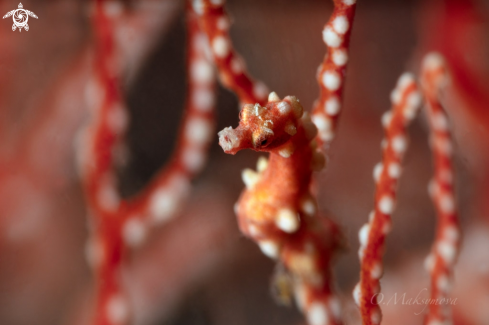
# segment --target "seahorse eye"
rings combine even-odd
[[[269,145],[270,143],[270,134],[266,132],[258,131],[258,130],[253,133],[253,143],[255,148],[263,148]]]

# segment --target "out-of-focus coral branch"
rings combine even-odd
[[[236,52],[233,47],[229,34],[229,30],[231,23],[230,19],[224,8],[225,0],[195,0],[190,2],[194,11],[198,15],[200,26],[207,36],[211,46],[211,52],[219,72],[220,79],[224,86],[235,92],[240,100],[241,104],[256,103],[265,104],[269,91],[267,87],[263,82],[254,80],[248,74],[244,60]]]
[[[120,281],[121,272],[128,249],[140,245],[145,239],[151,225],[165,222],[177,214],[188,191],[190,178],[202,168],[213,129],[214,109],[214,75],[212,67],[205,55],[206,39],[198,31],[193,17],[189,16],[188,41],[189,46],[187,63],[189,71],[188,99],[176,150],[167,167],[162,169],[147,188],[134,198],[126,200],[119,197],[113,167],[115,157],[114,152],[121,143],[123,134],[128,123],[128,119],[120,88],[121,82],[116,41],[114,37],[116,30],[113,20],[124,14],[124,9],[118,10],[119,15],[108,15],[107,3],[99,0],[95,6],[95,12],[93,20],[96,39],[94,74],[91,81],[92,99],[91,107],[93,116],[82,137],[80,157],[80,164],[92,226],[92,234],[87,246],[88,259],[94,270],[96,281],[96,308],[94,318],[94,324],[117,324],[126,323],[130,317],[130,309]]]
[[[345,82],[346,68],[349,56],[349,44],[350,38],[356,6],[356,0],[334,0],[335,7],[330,19],[324,27],[323,32],[323,40],[327,48],[327,52],[322,63],[319,67],[317,73],[317,80],[320,90],[320,94],[314,105],[312,113],[312,119],[318,128],[319,132],[317,137],[318,145],[321,147],[330,143],[334,137],[339,116],[341,111],[343,92]]]
[[[429,188],[438,216],[436,235],[431,254],[427,257],[425,265],[431,277],[431,299],[435,300],[448,299],[451,286],[453,269],[458,253],[460,232],[454,195],[454,177],[451,157],[453,148],[450,132],[450,125],[440,99],[440,93],[448,81],[448,77],[444,60],[439,54],[432,53],[424,59],[421,77],[422,90],[424,95],[431,133],[430,143],[433,152],[434,168],[434,177]],[[428,314],[425,320],[426,325],[451,322],[451,313],[448,304],[430,304]]]
[[[386,136],[382,143],[383,151],[382,162],[376,165],[374,172],[374,178],[376,182],[375,206],[369,217],[369,222],[360,229],[359,236],[360,244],[359,255],[361,266],[361,282],[354,288],[354,300],[361,309],[363,324],[381,324],[381,312],[377,302],[377,295],[380,291],[379,279],[381,278],[383,271],[382,259],[385,248],[386,235],[391,231],[391,216],[394,210],[398,180],[402,170],[401,163],[408,144],[406,129],[409,123],[415,116],[420,103],[420,96],[412,74],[403,74],[398,81],[397,86],[391,94],[392,110],[385,113],[382,119]]]
[[[374,178],[376,182],[375,209],[369,217],[369,222],[362,227],[359,233],[360,247],[359,254],[361,265],[361,280],[355,288],[353,295],[361,310],[363,325],[380,324],[382,317],[377,298],[380,291],[379,280],[383,273],[382,260],[385,248],[385,239],[391,228],[391,216],[394,210],[397,190],[397,183],[402,171],[401,163],[408,144],[406,129],[410,122],[415,116],[421,100],[413,75],[405,74],[400,77],[396,89],[391,93],[392,109],[383,115],[382,122],[386,130],[386,139],[382,142],[383,160],[374,168]],[[458,250],[459,230],[453,191],[453,175],[451,159],[452,146],[448,120],[439,99],[439,92],[447,82],[446,70],[443,59],[439,54],[431,53],[424,58],[422,73],[422,85],[431,131],[430,141],[434,154],[435,176],[430,185],[430,190],[438,215],[438,225],[432,251],[426,261],[426,266],[431,276],[431,299],[439,301],[448,297],[452,270]],[[447,306],[440,303],[431,304],[424,324],[437,324],[452,320]]]
[[[489,211],[489,206],[486,198],[489,192],[489,175],[487,168],[489,161],[489,152],[486,148],[489,136],[489,86],[489,66],[487,58],[488,39],[487,35],[489,28],[487,3],[483,1],[473,0],[460,1],[456,0],[435,1],[423,2],[420,12],[422,18],[419,28],[419,35],[421,40],[420,51],[437,51],[443,55],[450,69],[450,75],[452,80],[446,93],[446,109],[455,125],[453,137],[460,143],[459,152],[467,160],[467,164],[473,166],[469,172],[473,173],[475,202],[472,206]],[[478,214],[486,220],[487,212]],[[480,126],[475,129],[474,125]],[[465,131],[470,128],[470,132]]]

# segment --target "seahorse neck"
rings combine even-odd
[[[311,179],[311,167],[312,151],[303,129],[301,127],[290,141],[295,149],[291,156],[286,158],[279,154],[278,150],[272,151],[269,158],[269,165],[264,175],[264,181],[269,183],[271,187],[279,184],[283,187],[282,190],[291,193],[304,193],[308,190]]]

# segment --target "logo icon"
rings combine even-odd
[[[28,16],[38,19],[38,16],[36,15],[32,12],[28,10],[23,9],[23,4],[19,2],[18,9],[13,10],[4,15],[3,18],[4,19],[8,17],[13,16],[13,21],[12,30],[14,31],[18,28],[20,33],[22,29],[23,27],[27,32],[29,29],[29,25],[27,24],[28,20]]]

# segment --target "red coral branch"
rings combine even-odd
[[[429,188],[437,213],[438,220],[436,235],[431,254],[427,257],[425,265],[431,277],[431,299],[438,301],[448,301],[453,267],[456,260],[459,244],[460,231],[455,202],[453,182],[454,178],[451,157],[453,148],[447,115],[440,101],[440,93],[446,83],[448,78],[444,60],[439,54],[430,54],[424,59],[422,71],[421,81],[431,132],[431,147],[433,152],[434,168],[434,177]],[[426,325],[451,322],[451,316],[448,303],[429,304],[429,312],[425,320]]]
[[[355,288],[353,295],[361,310],[363,324],[381,324],[381,311],[378,305],[377,296],[380,291],[379,280],[383,272],[382,259],[385,247],[385,238],[391,228],[391,216],[394,211],[398,180],[402,172],[401,164],[403,155],[407,148],[406,127],[415,116],[421,98],[413,76],[405,73],[399,80],[396,88],[391,95],[393,109],[384,114],[382,121],[386,131],[386,138],[383,142],[383,160],[374,168],[374,177],[377,183],[375,199],[375,209],[369,217],[369,222],[362,227],[359,233],[360,245],[359,255],[361,264],[361,281]],[[432,252],[427,259],[426,265],[431,276],[431,299],[438,301],[448,298],[451,274],[458,250],[459,230],[453,192],[453,175],[451,159],[452,146],[448,120],[439,99],[439,93],[447,78],[443,60],[440,55],[432,53],[425,57],[423,65],[422,76],[423,91],[431,130],[431,143],[434,154],[435,177],[429,187],[438,215],[438,224]],[[430,305],[425,324],[437,324],[450,320],[448,304],[438,303]]]
[[[362,227],[359,233],[360,245],[359,255],[361,264],[361,281],[355,288],[354,293],[355,302],[360,306],[363,324],[381,324],[381,313],[377,301],[377,295],[380,291],[379,280],[383,272],[382,259],[385,247],[385,238],[391,228],[391,216],[394,210],[398,180],[401,174],[401,163],[408,144],[406,127],[415,116],[419,105],[420,95],[412,75],[404,74],[399,78],[396,89],[391,93],[392,110],[385,113],[381,121],[385,128],[386,138],[383,142],[383,160],[374,168],[374,177],[377,183],[375,198],[375,207],[369,218],[369,222]]]
[[[335,6],[334,11],[330,19],[324,27],[323,32],[323,39],[327,48],[327,52],[322,63],[319,67],[317,73],[317,80],[320,90],[320,94],[314,105],[312,113],[312,119],[319,131],[317,141],[321,148],[323,144],[329,144],[334,137],[337,124],[341,109],[347,62],[349,57],[349,44],[350,38],[356,6],[356,0],[334,0]]]
[[[244,61],[234,49],[229,34],[229,30],[231,23],[230,19],[224,7],[225,0],[195,0],[191,1],[194,12],[198,15],[200,27],[206,34],[209,40],[211,47],[211,52],[219,72],[220,79],[223,85],[236,93],[240,100],[241,104],[256,103],[265,104],[269,91],[266,85],[262,81],[257,81],[250,77],[246,70],[246,66]]]
[[[182,201],[189,189],[190,178],[201,169],[206,158],[206,153],[214,128],[214,74],[211,64],[205,55],[206,39],[198,30],[194,17],[188,16],[188,98],[178,140],[177,147],[168,166],[160,171],[148,187],[137,196],[129,200],[121,199],[117,191],[115,176],[112,170],[114,161],[114,150],[121,141],[128,119],[124,103],[119,89],[120,79],[116,66],[117,59],[114,24],[107,14],[104,1],[97,1],[93,20],[96,37],[95,68],[92,84],[93,113],[92,120],[84,132],[80,150],[80,164],[92,226],[90,239],[87,245],[88,260],[94,269],[97,291],[96,307],[94,324],[117,324],[126,323],[130,316],[128,300],[124,295],[120,280],[120,273],[129,248],[138,246],[144,241],[151,225],[166,221],[177,213]]]

